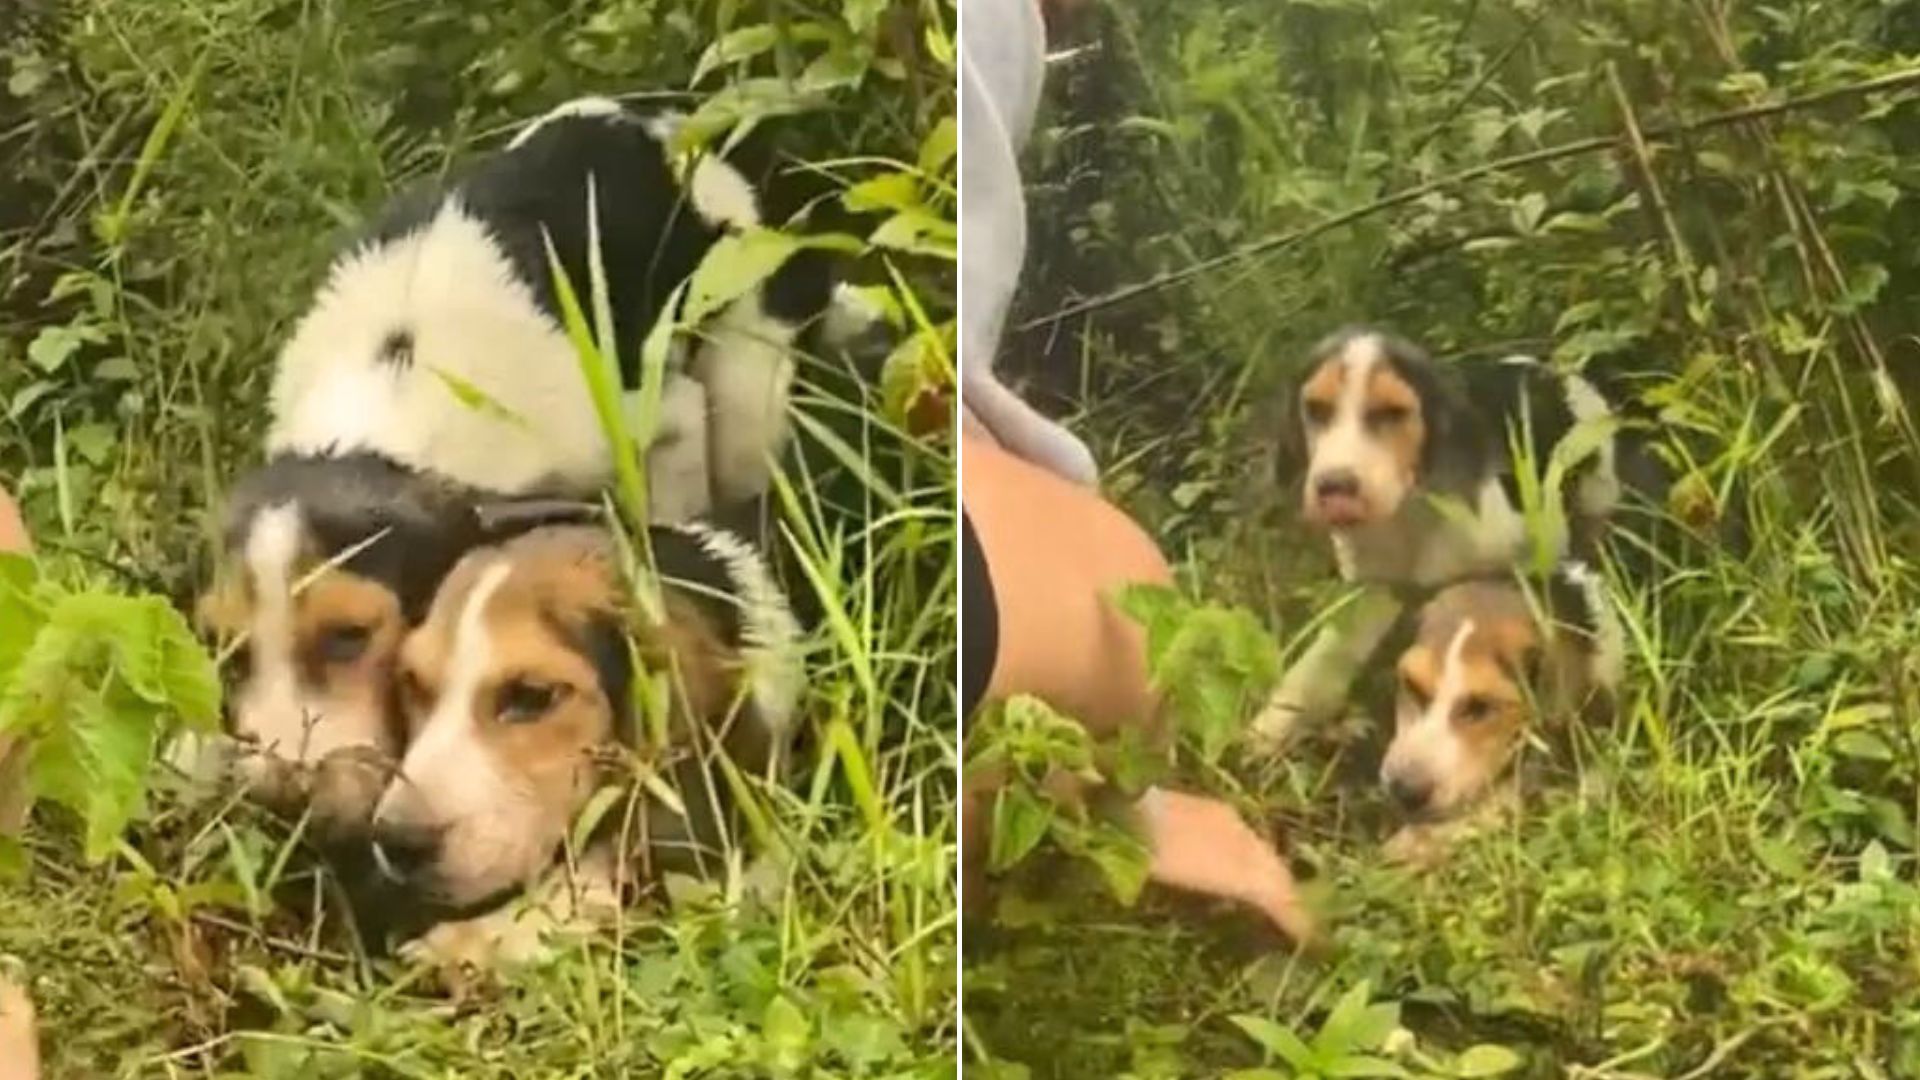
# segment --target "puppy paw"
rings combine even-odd
[[[1277,757],[1292,744],[1308,719],[1306,708],[1295,703],[1276,698],[1257,716],[1249,730],[1248,745],[1257,756]]]
[[[1383,845],[1382,851],[1387,860],[1411,870],[1424,871],[1439,865],[1450,846],[1449,835],[1442,830],[1423,825],[1408,825],[1397,830]]]
[[[439,924],[401,947],[398,954],[411,965],[434,970],[451,989],[493,980],[515,969],[549,961],[553,953],[549,938],[556,922],[540,908],[518,909],[510,907],[472,919]]]

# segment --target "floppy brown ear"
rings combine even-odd
[[[615,738],[624,745],[633,746],[637,738],[633,698],[634,663],[625,620],[611,608],[591,611],[573,631],[574,645],[591,663],[612,710]]]
[[[193,602],[193,620],[196,630],[203,635],[222,636],[236,633],[244,626],[247,614],[247,601],[241,584],[228,575],[216,578]]]
[[[1291,374],[1269,401],[1262,424],[1270,436],[1273,460],[1272,478],[1277,489],[1284,495],[1292,495],[1303,482],[1308,462],[1306,435],[1299,405],[1299,397],[1307,375],[1318,366],[1311,363],[1302,369]]]

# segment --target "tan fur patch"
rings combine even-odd
[[[1345,365],[1336,358],[1323,361],[1302,385],[1299,397],[1304,416],[1311,424],[1318,417],[1330,416],[1337,406],[1346,373]]]
[[[580,635],[635,624],[628,589],[605,534],[586,528],[549,528],[471,554],[444,581],[426,620],[402,647],[401,695],[410,724],[409,751],[400,776],[383,797],[378,827],[422,826],[442,833],[442,851],[435,870],[442,892],[469,899],[524,880],[544,867],[597,784],[601,753],[623,736],[615,725],[628,703],[613,701],[592,656],[582,653]],[[767,740],[758,723],[742,722],[740,663],[697,602],[669,590],[664,625],[634,632],[639,671],[669,671],[674,692],[668,723],[673,744],[706,747],[721,738],[735,760],[765,759]]]
[[[1426,437],[1426,430],[1420,399],[1416,391],[1388,363],[1373,366],[1366,391],[1365,404],[1368,430],[1390,453],[1407,485],[1411,487],[1417,477]]]

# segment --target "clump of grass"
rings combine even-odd
[[[687,87],[663,100],[693,114],[708,137],[773,116],[797,134],[792,164],[892,200],[849,241],[870,262],[907,343],[883,374],[841,355],[802,358],[796,441],[777,490],[774,533],[828,617],[809,644],[806,747],[794,785],[741,784],[751,826],[710,880],[675,879],[610,934],[562,942],[560,955],[474,1003],[433,994],[394,960],[370,957],[330,919],[331,885],[299,855],[299,831],[229,801],[199,801],[164,767],[133,826],[97,867],[83,860],[79,820],[49,806],[23,846],[25,869],[0,888],[0,950],[25,960],[41,1010],[50,1075],[462,1076],[607,1075],[928,1075],[950,1068],[953,1040],[953,458],[942,439],[908,432],[905,403],[939,391],[951,315],[951,70],[944,67],[954,11],[940,2],[786,8],[772,24],[731,8],[629,1],[566,17],[531,2],[460,13],[381,4],[351,13],[256,3],[150,6],[81,0],[0,53],[26,114],[0,141],[21,153],[20,194],[34,212],[0,236],[0,474],[14,479],[45,552],[40,572],[87,596],[181,593],[194,577],[206,511],[225,479],[252,459],[274,343],[315,282],[337,237],[402,181],[439,170],[523,118],[575,93]]]
[[[1359,714],[1278,765],[1185,777],[1283,816],[1296,861],[1324,895],[1335,948],[1325,963],[1249,947],[1226,923],[1149,896],[1146,916],[1120,911],[1094,880],[1054,888],[969,950],[968,1036],[973,1057],[1031,1076],[1326,1075],[1327,1063],[1300,1056],[1363,983],[1371,1004],[1398,1003],[1400,1035],[1381,1039],[1358,1075],[1697,1076],[1905,1075],[1916,1070],[1915,785],[1912,540],[1917,528],[1907,365],[1917,264],[1881,229],[1913,212],[1914,188],[1900,153],[1915,120],[1903,95],[1836,96],[1824,106],[1636,146],[1630,136],[1755,103],[1796,99],[1905,69],[1907,25],[1872,4],[1843,3],[1777,13],[1600,2],[1574,12],[1522,3],[1416,0],[1394,5],[1171,5],[1148,0],[1103,10],[1092,50],[1059,74],[1056,115],[1033,160],[1038,226],[1030,316],[1260,240],[1350,218],[1305,242],[1015,339],[1009,364],[1067,399],[1111,462],[1114,493],[1159,532],[1192,596],[1245,605],[1291,641],[1339,596],[1322,543],[1292,526],[1284,497],[1245,467],[1269,438],[1273,389],[1318,333],[1346,321],[1384,322],[1447,355],[1526,351],[1606,379],[1631,400],[1675,480],[1657,508],[1689,543],[1631,554],[1609,570],[1633,660],[1617,721],[1543,739],[1520,820],[1466,844],[1442,870],[1421,876],[1386,865],[1378,850],[1392,824],[1373,777],[1387,734],[1385,686],[1362,688]],[[1592,136],[1621,137],[1594,150],[1501,169],[1408,204],[1379,205],[1413,185]]]

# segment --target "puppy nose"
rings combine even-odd
[[[439,831],[427,827],[375,819],[372,844],[374,860],[383,874],[397,882],[403,883],[417,878],[434,863],[439,853],[441,844]]]
[[[1386,785],[1389,797],[1400,810],[1407,813],[1417,813],[1425,808],[1433,794],[1433,786],[1431,782],[1423,778],[1395,775],[1387,778]]]
[[[1349,469],[1336,469],[1320,474],[1315,478],[1314,489],[1316,496],[1321,498],[1342,497],[1356,497],[1359,493],[1359,482],[1357,474]]]

